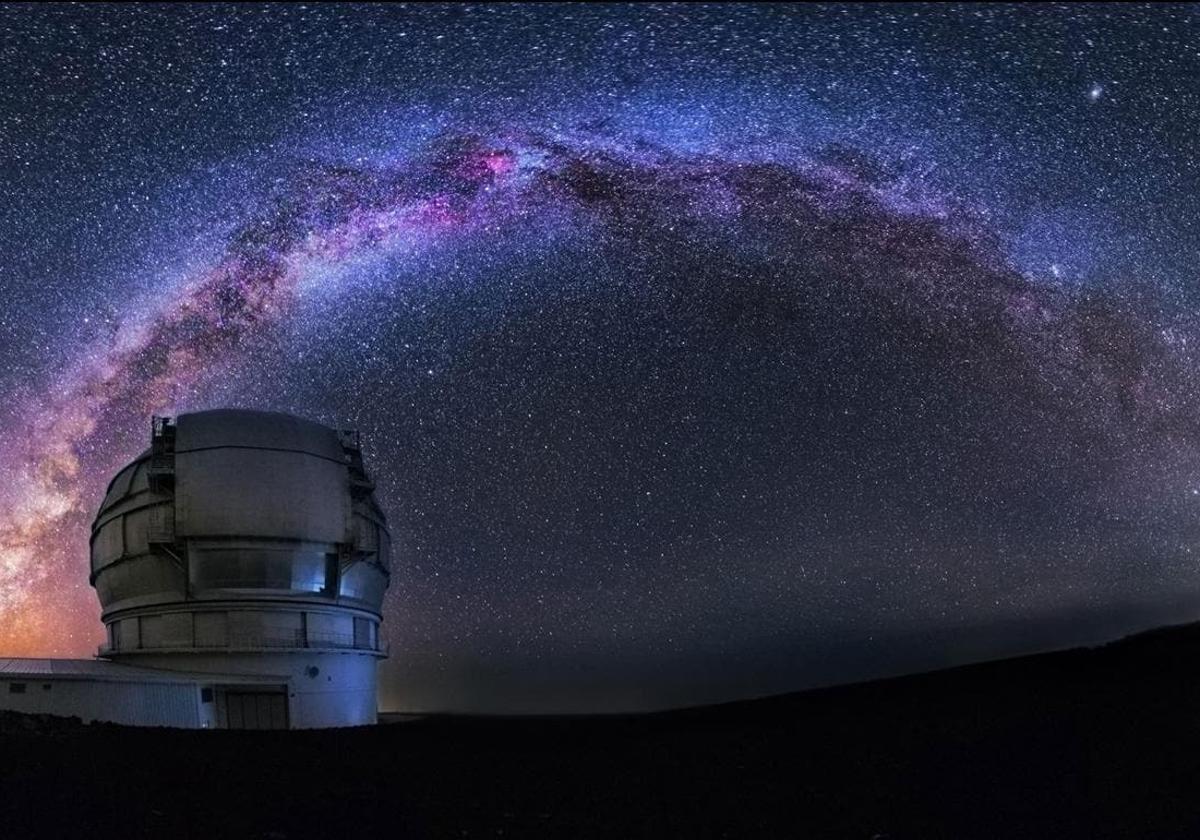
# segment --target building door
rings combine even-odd
[[[224,698],[224,716],[225,728],[234,729],[288,729],[287,694],[280,691],[242,691],[226,690]]]

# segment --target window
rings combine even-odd
[[[196,549],[192,554],[189,569],[191,585],[199,590],[226,589],[270,589],[320,593],[329,590],[331,595],[330,567],[336,575],[336,553],[331,568],[327,554],[318,551],[262,548],[215,549],[215,548]]]
[[[43,683],[41,688],[45,691],[48,691],[52,689],[52,684],[50,683]]]
[[[203,703],[212,703],[214,695],[213,689],[210,687],[201,687],[201,699]]]
[[[17,683],[9,683],[9,694],[22,694],[26,693],[26,683]]]

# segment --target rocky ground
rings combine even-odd
[[[682,712],[617,718],[438,718],[353,730],[314,732],[206,732],[130,729],[16,715],[0,716],[0,837],[292,838],[297,837],[836,837],[861,838],[1200,837],[1200,628],[1190,626],[1145,635],[1103,648],[1037,656],[888,681]]]

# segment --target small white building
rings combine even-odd
[[[227,728],[300,728],[363,725],[377,721],[377,661],[387,654],[379,634],[383,597],[390,581],[390,532],[364,469],[357,435],[278,413],[222,410],[181,415],[177,422],[155,417],[150,448],[115,475],[92,527],[90,581],[97,591],[109,637],[97,660],[0,659],[0,708],[138,725]]]
[[[105,721],[129,725],[189,728],[287,728],[286,705],[279,700],[287,678],[265,684],[259,679],[240,676],[191,673],[134,667],[100,659],[90,660],[12,658],[0,659],[0,709],[81,718],[84,722]]]

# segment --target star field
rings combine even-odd
[[[397,541],[385,625],[392,649],[382,688],[385,708],[513,710],[642,708],[726,699],[1098,639],[1198,614],[1200,483],[1197,290],[1200,19],[1192,6],[296,6],[3,7],[0,16],[0,334],[0,653],[88,656],[100,640],[97,601],[87,582],[86,531],[110,474],[146,446],[150,416],[228,405],[281,410],[360,431]]]

